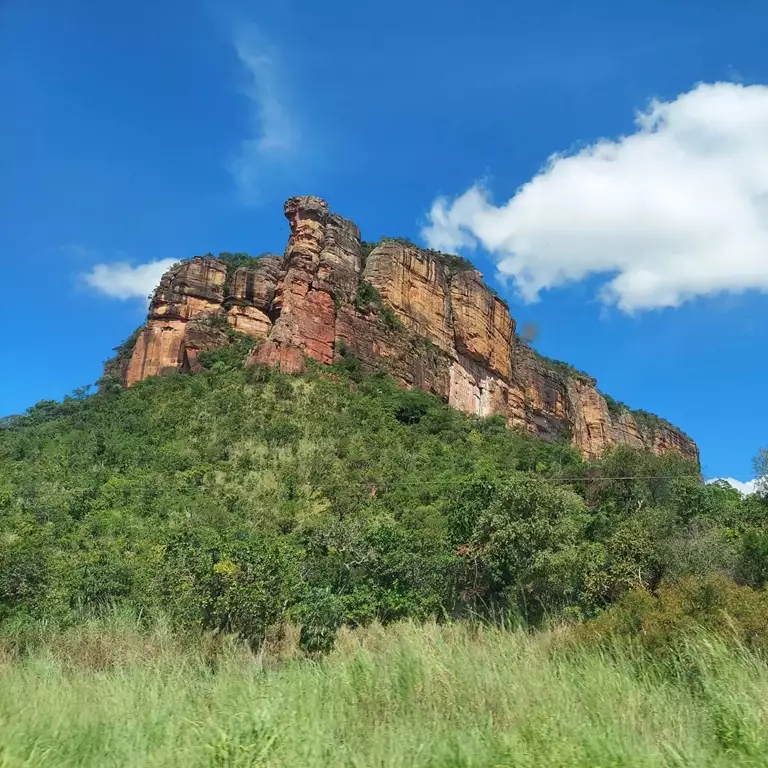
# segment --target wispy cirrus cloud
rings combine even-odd
[[[298,119],[289,102],[289,90],[285,81],[280,51],[264,37],[254,24],[241,24],[236,26],[234,36],[234,47],[245,78],[245,83],[241,91],[248,101],[250,134],[241,143],[235,155],[227,165],[244,201],[251,203],[258,201],[266,183],[278,173],[285,173],[295,164],[302,149],[302,137]]]
[[[156,287],[164,273],[175,263],[176,259],[162,259],[133,265],[126,262],[100,263],[95,265],[87,272],[82,275],[83,280],[90,288],[107,297],[120,300],[142,299],[146,301],[148,296]]]
[[[245,98],[248,110],[247,123],[249,130],[228,162],[227,167],[244,202],[251,204],[258,202],[266,185],[294,174],[305,146],[296,115],[289,105],[289,90],[283,76],[280,50],[266,38],[253,23],[232,24],[232,41],[240,66],[243,80],[239,91]],[[116,300],[147,299],[159,282],[162,276],[177,260],[169,258],[137,263],[124,260],[97,263],[86,272],[80,273],[79,278],[82,284],[99,294]],[[92,250],[77,246],[80,256],[92,258]]]

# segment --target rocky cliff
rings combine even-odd
[[[199,352],[228,344],[233,329],[260,340],[245,363],[264,363],[291,374],[301,371],[307,358],[326,365],[352,354],[371,370],[385,369],[407,386],[431,391],[459,410],[483,416],[501,414],[509,426],[521,428],[548,440],[568,436],[586,458],[598,457],[611,445],[626,444],[660,453],[673,449],[698,459],[697,447],[690,438],[665,420],[623,407],[599,393],[594,379],[562,363],[545,359],[518,338],[507,305],[485,285],[479,272],[458,257],[419,248],[405,241],[387,240],[374,245],[362,243],[357,225],[331,212],[325,201],[314,197],[294,197],[284,205],[291,231],[284,256],[266,256],[238,268],[214,256],[196,257],[173,267],[162,279],[152,298],[147,324],[138,335],[129,358],[126,354],[118,372],[127,386],[169,370],[197,371]]]

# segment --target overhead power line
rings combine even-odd
[[[329,481],[306,479],[299,479],[294,483],[295,487],[311,485],[316,490],[340,487],[369,489],[374,486],[382,490],[387,490],[405,487],[446,486],[485,482],[486,478],[468,477],[459,477],[450,479],[435,478],[422,480],[407,480],[377,479],[346,481]],[[665,476],[651,475],[595,476],[558,476],[532,475],[522,472],[517,473],[552,482],[564,483],[569,482],[575,483],[579,482],[594,483],[613,481],[671,481],[685,479],[702,479],[700,474],[669,475]],[[65,490],[98,490],[110,481],[106,481],[100,485],[69,487],[62,483],[54,484]],[[127,487],[131,490],[158,490],[160,486],[131,484]],[[122,479],[130,482],[130,478],[118,475],[109,479]],[[513,475],[503,474],[494,479],[502,480]]]

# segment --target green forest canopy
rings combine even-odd
[[[347,362],[293,378],[214,353],[205,360],[212,369],[197,375],[175,374],[147,380],[127,390],[113,384],[90,396],[83,390],[59,403],[42,401],[23,416],[6,419],[0,432],[0,623],[36,616],[65,625],[82,613],[118,603],[145,615],[169,615],[180,630],[222,629],[257,643],[270,625],[289,619],[302,625],[302,641],[308,649],[328,648],[339,625],[410,618],[505,618],[536,624],[554,616],[570,620],[594,617],[638,587],[650,592],[667,580],[723,574],[735,584],[761,589],[768,578],[766,503],[720,484],[704,485],[695,466],[675,453],[660,457],[619,447],[598,462],[585,463],[568,443],[547,443],[507,428],[499,416],[481,419],[458,412],[422,391],[406,391],[385,375],[363,377]]]

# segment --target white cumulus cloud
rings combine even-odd
[[[726,292],[768,291],[768,86],[720,82],[700,85],[668,102],[656,100],[636,115],[634,133],[614,140],[602,139],[574,153],[552,155],[540,172],[503,204],[495,205],[483,184],[476,184],[457,198],[434,200],[423,235],[431,247],[446,250],[484,248],[496,259],[499,278],[513,280],[523,301],[537,301],[541,291],[594,276],[603,277],[599,298],[627,312],[677,306],[690,299]]]
[[[124,262],[104,263],[96,264],[90,271],[83,275],[85,282],[92,288],[108,297],[123,300],[139,298],[146,299],[158,284],[163,274],[175,263],[176,259],[162,259],[142,264],[134,265]]]

